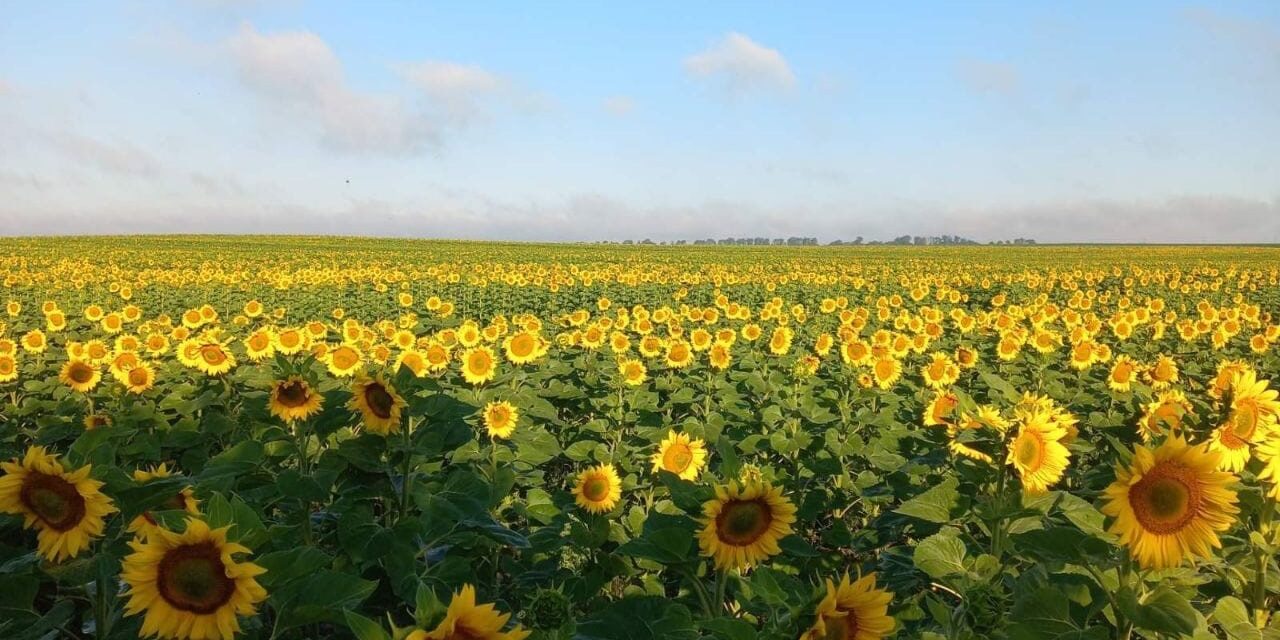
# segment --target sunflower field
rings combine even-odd
[[[1187,638],[1280,639],[1280,345],[1280,249],[1261,247],[641,247],[285,237],[88,237],[0,240],[0,638],[356,638],[364,640],[1033,639]]]

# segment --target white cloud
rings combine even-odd
[[[772,91],[788,89],[795,85],[796,79],[788,63],[778,50],[766,47],[739,33],[731,32],[705,50],[687,57],[683,63],[686,73],[696,78],[715,82],[730,95],[739,95],[757,91]]]
[[[961,81],[973,91],[979,93],[995,93],[1009,95],[1017,92],[1020,84],[1020,76],[1016,67],[1007,63],[969,59],[960,61],[957,67],[957,72]]]
[[[612,96],[605,99],[602,104],[604,110],[612,115],[620,117],[628,115],[635,109],[636,105],[634,100],[627,96],[620,96]]]
[[[485,116],[484,100],[502,94],[508,94],[512,88],[508,80],[478,66],[442,61],[424,61],[402,65],[399,72],[407,81],[425,94],[433,107],[439,111],[454,124],[464,125]]]
[[[113,174],[145,177],[157,175],[163,166],[152,154],[126,141],[106,141],[68,131],[60,131],[55,133],[40,134],[41,140],[52,148],[76,162]]]
[[[338,149],[399,154],[419,152],[437,142],[438,132],[422,115],[409,113],[398,96],[359,91],[348,85],[341,62],[324,40],[314,33],[302,31],[262,34],[245,22],[227,44],[237,65],[242,82],[264,99],[277,106],[312,119],[319,125],[324,142]]]

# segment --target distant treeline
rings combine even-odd
[[[625,240],[620,242],[602,241],[597,244],[648,245],[689,245],[706,246],[710,245],[771,246],[817,246],[821,244],[816,237],[769,238],[765,237],[737,238],[730,237],[719,239],[708,239],[664,241],[656,242],[647,238],[639,241]],[[935,236],[921,236],[903,235],[887,241],[873,240],[865,241],[861,235],[852,240],[835,239],[825,244],[829,246],[892,245],[923,246],[942,246],[979,245],[983,243],[958,236],[947,235]],[[1017,238],[1010,240],[998,240],[985,243],[989,245],[1036,245],[1035,239]]]

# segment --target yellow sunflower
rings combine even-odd
[[[90,478],[91,466],[87,465],[73,471],[67,471],[60,460],[40,446],[28,447],[23,459],[0,463],[0,467],[5,473],[0,478],[0,512],[24,516],[24,527],[37,529],[38,553],[54,563],[75,556],[88,547],[92,539],[102,535],[106,516],[117,511],[109,497],[98,491],[104,483]]]
[[[217,376],[229,372],[236,364],[236,360],[223,344],[215,341],[211,341],[200,344],[193,360],[195,368],[209,376]]]
[[[127,370],[125,374],[123,382],[130,393],[137,394],[141,394],[152,388],[155,382],[155,373],[151,366],[146,363],[140,363]]]
[[[192,515],[199,515],[198,501],[194,496],[194,490],[187,486],[161,505],[160,510],[182,510]],[[143,512],[129,524],[127,530],[144,538],[152,536],[161,528],[149,512]],[[172,477],[173,472],[163,463],[156,467],[135,470],[132,475],[134,482],[145,483],[153,479]]]
[[[892,357],[887,356],[876,359],[872,366],[872,372],[875,383],[881,390],[886,390],[892,387],[902,375],[902,365],[900,361]]]
[[[1107,382],[1109,388],[1118,392],[1128,392],[1141,370],[1140,366],[1128,356],[1122,355],[1116,358],[1108,375]]]
[[[629,386],[637,386],[643,384],[647,376],[647,370],[643,362],[637,359],[625,359],[619,362],[619,373],[622,377],[624,383]]]
[[[700,439],[692,439],[686,434],[670,431],[668,435],[659,445],[658,451],[651,456],[654,474],[664,469],[684,480],[695,480],[707,461],[707,453],[704,441]]]
[[[1267,482],[1271,485],[1268,494],[1273,500],[1280,502],[1280,435],[1273,435],[1272,437],[1257,446],[1255,452],[1257,457],[1262,461],[1263,467],[1258,473],[1258,479]]]
[[[538,358],[542,349],[542,340],[537,334],[527,331],[523,331],[507,337],[503,344],[507,359],[513,363],[521,365],[529,363]]]
[[[1230,486],[1236,481],[1235,475],[1217,470],[1219,456],[1202,445],[1189,445],[1178,435],[1167,439],[1158,449],[1138,448],[1128,468],[1117,468],[1115,481],[1105,491],[1108,501],[1100,510],[1115,519],[1108,529],[1117,536],[1143,568],[1174,568],[1193,557],[1210,558],[1213,549],[1222,546],[1217,534],[1230,528],[1235,521],[1237,494]]]
[[[1010,445],[1006,461],[1018,471],[1024,492],[1030,494],[1038,494],[1046,492],[1048,488],[1060,480],[1068,466],[1070,453],[1062,441],[1067,435],[1066,429],[1054,423],[1046,411],[1021,412],[1019,433]]]
[[[323,397],[312,388],[307,381],[298,376],[292,376],[286,379],[274,382],[271,389],[268,404],[270,412],[284,422],[291,422],[295,420],[304,420],[319,412],[322,407]]]
[[[717,568],[724,570],[749,567],[781,552],[777,542],[792,532],[792,525],[795,521],[796,508],[778,489],[757,479],[740,485],[736,481],[716,486],[716,497],[703,504],[704,525],[698,536],[701,555],[712,557]]]
[[[1176,362],[1172,358],[1162,355],[1157,358],[1155,363],[1145,370],[1144,374],[1152,388],[1158,390],[1163,389],[1178,381],[1179,377],[1179,369]]]
[[[383,436],[399,432],[402,410],[408,405],[391,384],[379,378],[367,378],[357,381],[352,388],[353,397],[348,404],[349,408],[361,414],[365,428],[372,432]]]
[[[487,403],[483,411],[483,422],[489,435],[496,439],[507,439],[511,437],[517,425],[519,413],[515,406],[505,401],[496,401]]]
[[[325,359],[329,373],[338,377],[349,377],[354,375],[361,367],[363,360],[363,355],[359,349],[351,345],[343,344],[327,352]]]
[[[532,633],[517,624],[509,631],[502,631],[512,615],[505,613],[499,613],[493,604],[477,605],[475,589],[471,584],[465,584],[460,591],[454,594],[446,611],[444,619],[431,631],[416,629],[409,632],[402,640],[524,640]]]
[[[894,632],[895,619],[888,615],[888,607],[894,595],[876,586],[876,573],[868,574],[851,583],[849,575],[845,573],[838,585],[830,579],[826,580],[827,593],[815,611],[815,623],[801,636],[801,640],[879,640]]]
[[[233,556],[251,553],[250,549],[226,539],[227,528],[212,529],[200,519],[189,518],[184,532],[180,534],[162,529],[145,539],[136,539],[128,544],[134,551],[124,558],[120,578],[127,585],[125,615],[145,614],[140,631],[140,635],[182,640],[231,640],[241,630],[238,617],[256,614],[256,605],[266,599],[268,594],[254,578],[266,572],[263,568],[249,562],[237,561]]]
[[[84,360],[72,359],[65,363],[59,373],[59,380],[74,391],[84,393],[95,388],[101,379],[101,374],[98,367]]]
[[[621,480],[612,464],[602,464],[582,471],[577,477],[573,490],[576,504],[591,513],[596,514],[607,513],[615,508],[621,497]]]
[[[0,355],[0,383],[12,382],[18,378],[18,372],[16,359],[11,354]]]
[[[466,382],[473,385],[481,385],[493,379],[496,374],[496,354],[487,346],[482,345],[467,349],[462,355],[461,367],[463,376]]]
[[[959,405],[959,398],[953,393],[936,393],[927,406],[924,415],[923,422],[925,426],[943,426],[951,423],[952,414]]]
[[[1150,442],[1153,437],[1168,433],[1175,434],[1181,430],[1185,416],[1192,413],[1193,408],[1189,401],[1181,391],[1174,389],[1170,389],[1160,393],[1155,400],[1144,405],[1143,413],[1138,422],[1138,430],[1144,442]]]

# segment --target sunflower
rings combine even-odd
[[[707,453],[704,441],[700,439],[692,439],[686,434],[670,431],[668,435],[659,445],[659,450],[651,456],[654,474],[664,470],[672,473],[684,480],[695,480],[702,468],[706,465]]]
[[[1018,471],[1024,491],[1029,494],[1045,493],[1049,487],[1060,480],[1069,462],[1070,453],[1062,441],[1067,435],[1066,429],[1056,423],[1046,411],[1020,411],[1021,424],[1018,434],[1010,446],[1006,461]]]
[[[361,414],[365,428],[374,433],[385,436],[391,433],[400,432],[401,412],[408,405],[392,385],[379,377],[358,380],[352,387],[353,398],[348,403],[349,408]]]
[[[732,355],[728,344],[723,342],[715,342],[711,347],[708,356],[709,362],[713,368],[720,370],[724,370],[728,368],[732,361]]]
[[[888,607],[894,594],[876,587],[876,573],[868,574],[851,583],[849,575],[845,573],[838,585],[830,579],[826,580],[826,595],[816,608],[814,625],[801,636],[801,640],[880,640],[893,632],[895,624],[894,618],[888,615]]]
[[[669,367],[680,369],[689,366],[693,361],[692,351],[688,343],[679,339],[673,339],[667,343],[666,354],[666,362]]]
[[[194,490],[187,486],[161,505],[161,510],[181,510],[192,515],[199,515],[198,501],[194,496]],[[130,523],[127,530],[144,538],[149,538],[161,528],[149,512],[143,512]],[[132,475],[134,481],[138,483],[145,483],[153,479],[172,477],[173,473],[163,462],[157,467],[135,470]]]
[[[1201,445],[1189,446],[1181,436],[1171,436],[1158,449],[1138,448],[1128,468],[1116,468],[1116,480],[1106,489],[1107,501],[1100,510],[1115,519],[1108,529],[1117,536],[1143,568],[1171,568],[1195,557],[1210,558],[1213,548],[1222,546],[1217,534],[1230,528],[1235,521],[1237,494],[1228,486],[1236,481],[1235,475],[1217,470],[1220,455]]]
[[[477,605],[475,589],[471,584],[465,584],[460,591],[454,594],[446,611],[444,619],[431,631],[416,629],[409,632],[402,640],[523,640],[532,633],[517,624],[509,631],[502,631],[512,615],[505,613],[499,613],[493,604]]]
[[[625,359],[619,362],[619,372],[625,385],[632,386],[638,386],[643,384],[647,376],[647,370],[643,362],[637,359]]]
[[[110,426],[113,420],[108,415],[100,413],[93,413],[85,416],[82,423],[85,430],[93,430],[101,427]]]
[[[1178,381],[1179,377],[1179,369],[1176,362],[1172,358],[1162,355],[1157,358],[1156,362],[1147,369],[1144,373],[1146,378],[1153,389],[1161,390]]]
[[[426,375],[428,371],[428,364],[423,353],[413,348],[409,348],[402,351],[396,358],[392,367],[393,371],[398,371],[402,369],[407,369],[412,372],[415,377],[422,377]]]
[[[0,383],[12,382],[18,378],[17,363],[14,357],[8,354],[0,355]]]
[[[288,328],[275,334],[275,347],[277,351],[285,355],[292,355],[301,351],[307,347],[308,342],[307,335],[302,330],[295,328]]]
[[[34,329],[23,335],[21,342],[24,350],[30,353],[42,353],[47,349],[48,343],[45,334],[39,329]]]
[[[155,373],[151,366],[145,363],[141,363],[129,369],[125,374],[123,382],[130,393],[137,394],[141,394],[152,388],[155,382]]]
[[[268,328],[260,328],[252,333],[243,340],[247,356],[251,361],[259,362],[273,356],[275,351],[275,338],[272,331]]]
[[[870,345],[860,340],[855,339],[843,343],[840,349],[841,360],[846,364],[858,366],[867,364],[872,357]]]
[[[343,344],[327,352],[325,359],[329,374],[339,377],[352,377],[362,365],[363,355],[359,349],[353,345]]]
[[[777,542],[792,532],[792,525],[795,521],[796,508],[778,489],[757,479],[740,485],[736,481],[716,486],[716,497],[703,504],[704,525],[698,536],[701,553],[714,559],[715,566],[720,569],[739,569],[751,566],[781,552]]]
[[[95,388],[101,379],[101,373],[97,367],[87,361],[78,359],[71,359],[63,365],[59,373],[59,380],[74,391],[84,393]]]
[[[1139,364],[1127,356],[1121,354],[1114,362],[1107,378],[1108,388],[1118,392],[1128,392],[1141,370]]]
[[[286,379],[274,382],[271,388],[268,404],[270,413],[286,423],[298,420],[304,420],[319,412],[322,407],[323,397],[312,388],[307,381],[298,376],[292,376]]]
[[[87,465],[73,471],[66,471],[61,461],[39,446],[28,447],[23,460],[0,463],[0,467],[5,473],[0,478],[0,512],[24,516],[24,527],[37,529],[38,553],[52,562],[74,557],[89,546],[91,539],[103,535],[105,516],[117,511],[109,497],[98,491],[104,483],[90,478],[91,466]]]
[[[462,355],[462,373],[466,382],[473,385],[481,385],[493,379],[496,374],[496,354],[487,346],[482,345],[467,349]]]
[[[615,508],[621,497],[621,480],[612,464],[602,464],[587,469],[580,473],[576,479],[573,491],[577,505],[594,514],[607,513]]]
[[[1167,433],[1177,434],[1183,425],[1184,418],[1192,413],[1193,408],[1190,402],[1180,390],[1172,389],[1160,392],[1155,400],[1144,405],[1143,413],[1138,422],[1138,430],[1144,442],[1150,442],[1153,437]]]
[[[936,393],[926,408],[923,420],[924,426],[940,426],[949,425],[952,414],[959,405],[959,398],[953,393]]]
[[[487,403],[483,411],[483,422],[489,435],[496,439],[506,439],[510,438],[516,427],[519,417],[519,413],[515,406],[505,401],[496,401]]]
[[[227,527],[212,529],[199,518],[188,518],[185,531],[181,534],[158,528],[155,534],[129,543],[134,552],[124,558],[120,578],[127,585],[125,615],[145,614],[139,635],[184,640],[230,640],[241,630],[237,616],[254,614],[258,603],[266,599],[268,594],[256,580],[266,570],[254,564],[235,560],[232,556],[251,553],[247,547],[227,540]]]
[[[203,373],[209,376],[217,376],[229,372],[236,364],[236,360],[223,344],[215,341],[209,341],[199,345],[194,358],[194,366]]]
[[[503,344],[506,358],[513,363],[521,365],[532,362],[540,356],[542,339],[534,333],[527,331],[523,331],[507,337]]]
[[[874,377],[875,384],[882,390],[886,390],[892,387],[898,380],[901,376],[903,367],[900,361],[890,356],[876,358],[872,366],[872,373]]]
[[[777,356],[784,355],[789,352],[792,344],[794,333],[790,327],[784,326],[779,326],[774,329],[769,341],[768,347],[771,354]]]
[[[960,368],[944,353],[934,353],[929,363],[920,370],[926,386],[932,389],[939,390],[955,383],[959,376]]]

